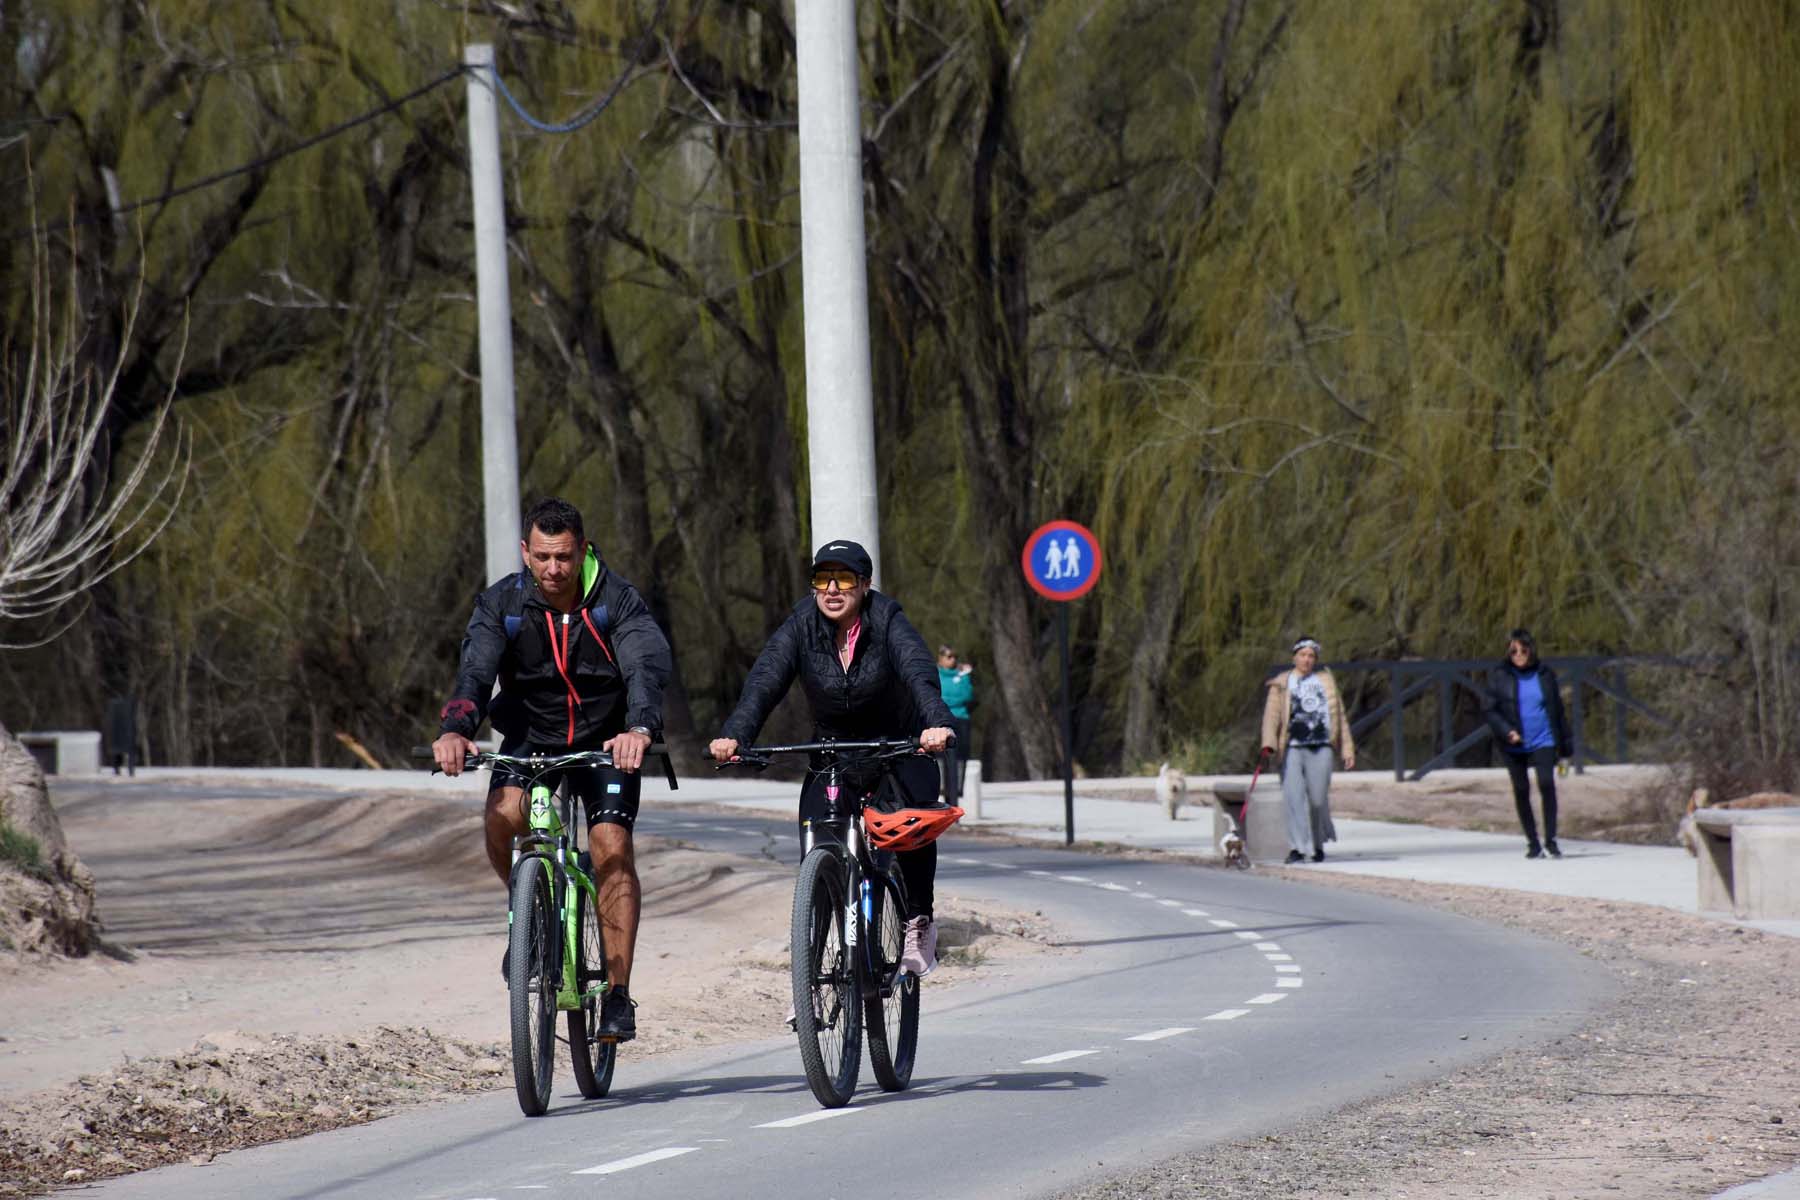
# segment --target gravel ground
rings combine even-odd
[[[1307,873],[1308,883],[1358,888],[1520,928],[1573,946],[1610,969],[1622,983],[1619,998],[1578,1032],[1535,1047],[1516,1049],[1426,1084],[1295,1125],[1275,1134],[1188,1154],[1062,1193],[1061,1200],[1160,1200],[1164,1198],[1431,1197],[1435,1200],[1704,1197],[1800,1163],[1800,941],[1653,907],[1525,893]]]

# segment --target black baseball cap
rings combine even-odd
[[[871,556],[858,542],[844,540],[836,540],[824,543],[813,556],[812,567],[814,571],[824,564],[837,563],[849,568],[860,576],[871,577],[873,572]]]

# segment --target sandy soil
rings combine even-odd
[[[0,1195],[28,1193],[373,1118],[395,1106],[512,1084],[500,1040],[506,1037],[504,988],[498,973],[505,923],[505,896],[481,852],[478,814],[414,795],[285,794],[268,788],[200,784],[172,799],[143,784],[105,782],[54,791],[66,835],[98,877],[109,954],[76,961],[6,962],[0,985]],[[678,1049],[779,1035],[789,993],[786,942],[794,864],[775,860],[771,845],[745,855],[709,854],[666,839],[640,838],[638,850],[645,905],[632,991],[639,1004],[639,1037],[620,1052],[621,1077],[633,1061]],[[1040,917],[975,909],[948,895],[938,901],[942,968],[925,986],[955,988],[1055,951]]]

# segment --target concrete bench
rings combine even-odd
[[[46,775],[97,774],[101,765],[101,734],[97,731],[46,731],[20,733],[15,736],[33,755]]]
[[[1739,920],[1800,919],[1800,808],[1745,809],[1699,808],[1692,814],[1699,837],[1697,906],[1701,911],[1729,912]]]

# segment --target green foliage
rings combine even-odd
[[[0,863],[34,876],[42,877],[47,873],[38,842],[4,821],[0,821]]]
[[[931,641],[954,640],[977,667],[990,769],[1019,769],[1054,669],[1047,607],[1019,594],[1018,539],[1051,516],[1087,518],[1110,551],[1103,585],[1077,607],[1076,674],[1086,769],[1174,760],[1193,770],[1242,768],[1230,731],[1254,723],[1262,674],[1301,628],[1324,639],[1331,657],[1489,655],[1512,624],[1531,624],[1548,651],[1690,652],[1766,664],[1800,641],[1786,607],[1798,563],[1757,480],[1790,476],[1800,445],[1799,255],[1800,17],[1778,0],[1692,5],[1403,0],[1364,6],[1223,0],[950,4],[862,7],[870,284],[886,580]],[[132,272],[135,240],[107,218],[103,167],[129,200],[255,157],[396,96],[448,66],[465,40],[493,40],[506,78],[541,116],[567,117],[632,71],[612,110],[575,136],[546,138],[504,118],[522,465],[526,492],[562,491],[582,506],[608,559],[649,593],[677,646],[691,730],[710,734],[768,629],[798,593],[808,530],[793,45],[782,6],[673,3],[646,50],[642,11],[618,2],[456,10],[400,4],[235,6],[168,0],[144,10],[63,4],[33,53],[0,57],[7,111],[73,114],[29,134],[42,211],[101,217],[70,246],[105,313]],[[189,498],[165,537],[96,599],[100,619],[0,671],[32,715],[93,713],[113,690],[141,696],[159,759],[328,761],[342,729],[394,759],[433,724],[480,563],[479,419],[460,82],[324,145],[142,215],[152,319],[128,364],[122,440],[172,367],[175,323],[194,315],[180,405],[200,448]],[[1783,756],[1787,697],[1766,667],[1731,677],[1770,755]],[[19,305],[20,265],[0,255],[6,312]]]

